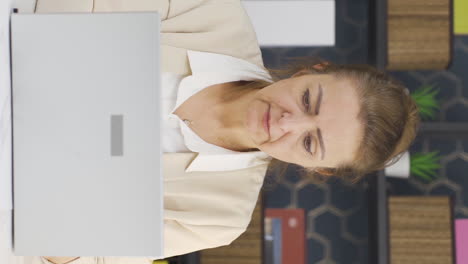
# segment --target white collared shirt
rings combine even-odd
[[[227,55],[187,50],[190,65],[193,75],[185,76],[167,72],[162,72],[162,102],[163,124],[162,144],[163,152],[197,152],[199,154],[186,169],[187,172],[192,171],[224,171],[242,169],[263,164],[269,161],[270,157],[265,153],[260,151],[248,152],[239,152],[230,150],[208,143],[201,138],[176,115],[173,112],[184,102],[193,95],[207,87],[216,84],[243,80],[248,81],[259,79],[272,82],[271,77],[267,71],[247,61]]]

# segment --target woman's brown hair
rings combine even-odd
[[[283,70],[273,69],[267,69],[275,81],[290,77],[294,74],[300,72],[300,75],[309,74],[331,74],[338,78],[348,78],[357,90],[360,102],[360,111],[358,115],[364,126],[364,134],[353,162],[349,164],[342,164],[335,168],[302,168],[303,172],[314,182],[322,182],[332,175],[353,182],[357,182],[365,175],[371,172],[382,169],[398,161],[402,153],[408,149],[416,136],[420,120],[417,105],[410,95],[407,88],[387,74],[367,65],[336,65],[318,60],[317,58],[302,57],[293,59]],[[245,88],[263,88],[271,83],[263,81],[256,81],[245,85]],[[271,164],[273,168],[286,167],[286,163],[274,159]]]

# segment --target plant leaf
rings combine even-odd
[[[438,169],[442,166],[438,163],[440,158],[439,151],[433,151],[426,153],[415,153],[411,155],[410,160],[410,170],[411,174],[426,180],[429,181],[438,176]]]
[[[428,176],[426,172],[422,170],[421,169],[421,168],[414,167],[411,171],[413,171],[416,175],[421,176],[421,175],[424,176]]]
[[[424,179],[428,181],[432,180],[431,179],[431,177],[425,173],[416,169],[414,169],[411,174],[419,177],[420,178]]]
[[[422,119],[429,120],[435,118],[436,112],[440,107],[436,97],[439,93],[439,89],[435,89],[433,84],[425,84],[416,89],[411,95],[414,100],[418,106],[420,114]]]

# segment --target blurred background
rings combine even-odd
[[[438,6],[443,10],[439,12],[434,8],[428,12],[432,15],[419,14],[421,18],[433,21],[440,19],[447,5],[454,5],[442,25],[451,26],[454,12],[459,20],[455,27],[455,32],[448,32],[450,36],[444,35],[443,39],[451,50],[446,52],[447,48],[439,43],[435,45],[443,49],[432,53],[447,53],[450,57],[437,61],[433,69],[416,70],[406,69],[387,69],[390,74],[402,82],[413,92],[418,88],[425,85],[431,85],[439,89],[439,93],[435,96],[440,106],[433,119],[425,122],[433,122],[435,126],[445,126],[456,125],[441,132],[435,131],[428,127],[425,132],[419,134],[409,153],[438,151],[441,156],[439,162],[440,168],[436,169],[437,177],[429,181],[416,177],[403,178],[385,177],[385,187],[388,195],[417,195],[432,196],[447,195],[453,198],[454,218],[468,218],[468,140],[466,136],[466,123],[468,119],[468,34],[465,21],[461,21],[461,16],[468,16],[468,1],[418,1],[396,1],[388,0],[393,6],[404,3]],[[369,188],[371,184],[367,179],[353,186],[336,179],[322,185],[312,184],[298,174],[294,166],[290,166],[283,179],[266,194],[265,203],[266,208],[301,208],[305,210],[307,263],[378,263],[369,261],[370,246],[375,246],[375,240],[369,240],[372,230],[369,226],[369,213],[375,213],[369,206]],[[372,0],[335,0],[336,41],[334,46],[300,47],[262,47],[265,66],[271,68],[281,68],[285,63],[284,57],[309,56],[316,56],[335,63],[368,63],[376,65],[375,42],[375,31],[378,24],[374,16],[379,16],[377,3]],[[419,24],[418,29],[426,34],[432,34]],[[418,14],[417,9],[407,9],[407,13]],[[418,68],[431,68],[426,61]],[[433,48],[418,43],[418,48],[423,49]],[[387,20],[393,18],[387,12]]]

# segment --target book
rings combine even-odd
[[[455,243],[456,259],[456,263],[468,263],[468,219],[456,219],[455,222]]]
[[[281,219],[282,240],[281,247],[282,245],[281,256],[281,264],[304,264],[306,259],[305,242],[306,241],[305,234],[305,215],[303,209],[265,209],[265,217]]]
[[[265,263],[274,264],[281,264],[282,262],[282,220],[279,218],[274,218],[266,217],[265,220],[264,255],[265,259]]]

